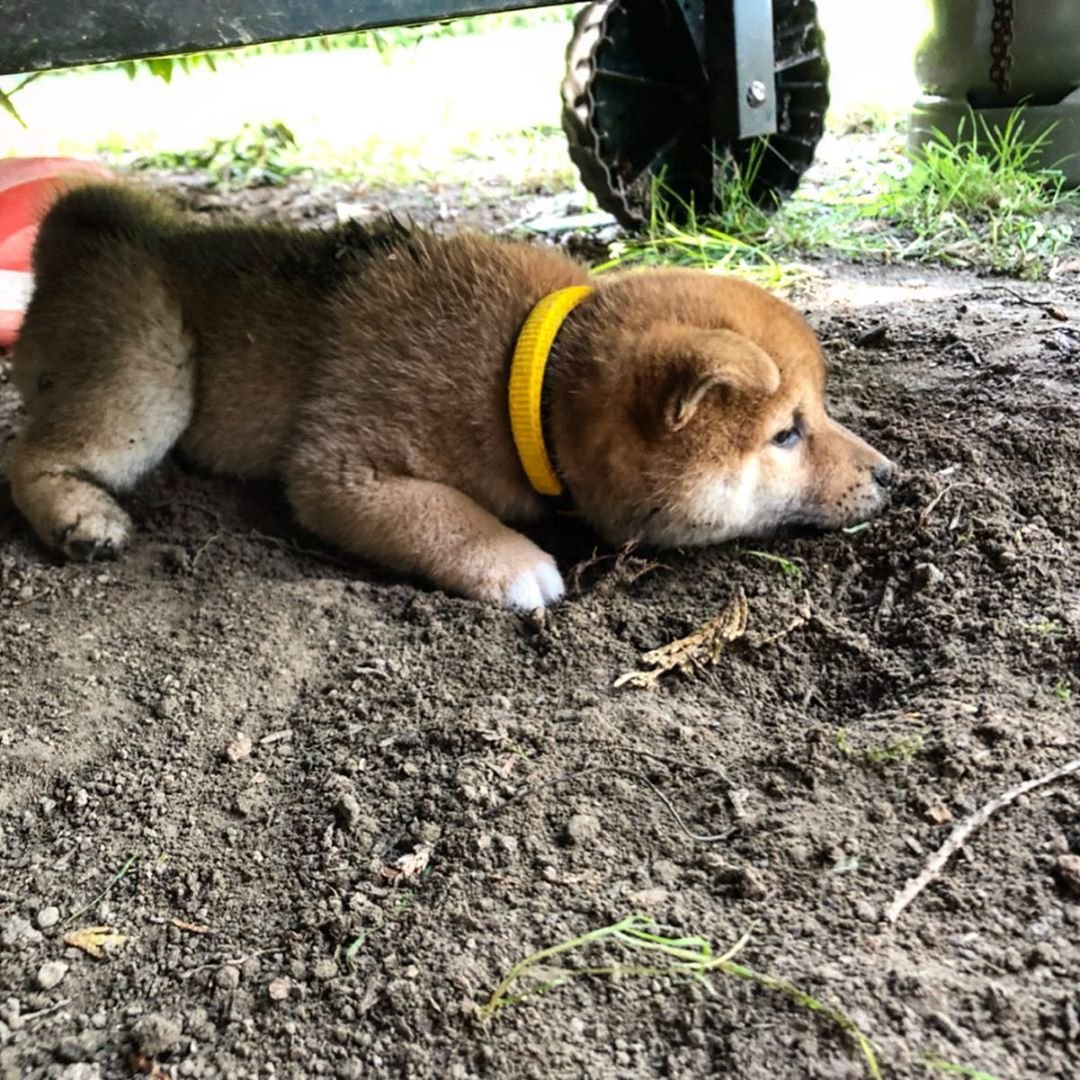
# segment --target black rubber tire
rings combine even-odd
[[[663,176],[668,214],[675,214],[691,205],[698,214],[716,209],[718,173],[734,167],[750,178],[749,193],[760,206],[772,207],[795,189],[821,138],[828,101],[828,66],[814,0],[773,0],[774,43],[777,103],[777,132],[769,137],[711,145],[707,79],[677,0],[595,0],[579,12],[567,53],[566,74],[562,83],[563,121],[571,156],[588,191],[626,227],[638,227],[649,218],[655,177]]]

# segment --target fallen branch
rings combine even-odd
[[[940,849],[929,859],[921,873],[917,877],[909,879],[883,912],[887,923],[895,923],[906,908],[940,873],[949,859],[968,839],[973,832],[984,824],[993,813],[1030,791],[1080,771],[1080,759],[1075,759],[1043,776],[1032,780],[1024,781],[991,800],[957,825]]]

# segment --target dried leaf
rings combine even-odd
[[[63,940],[65,944],[79,949],[96,958],[105,958],[108,952],[116,950],[126,943],[127,939],[126,935],[121,934],[111,927],[103,926],[94,926],[74,931],[64,936]]]
[[[381,873],[384,878],[393,882],[408,881],[420,874],[427,866],[432,853],[432,845],[425,843],[421,843],[414,846],[413,851],[398,858],[392,863],[381,868]]]
[[[644,654],[641,659],[654,668],[649,671],[636,671],[623,674],[614,683],[614,688],[629,685],[645,688],[653,687],[662,676],[675,669],[689,673],[696,664],[706,663],[715,664],[727,644],[744,636],[748,618],[748,605],[744,594],[739,590],[716,617],[690,634]]]

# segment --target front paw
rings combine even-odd
[[[501,601],[504,606],[513,610],[530,611],[545,607],[561,599],[565,593],[564,582],[552,558],[537,548],[540,557],[533,565],[520,571],[505,588]]]
[[[458,564],[455,580],[445,582],[453,589],[473,598],[497,603],[506,608],[528,612],[543,608],[561,599],[565,592],[563,581],[553,558],[530,540],[520,534],[504,529],[501,533],[473,551],[469,557]]]
[[[101,493],[96,506],[94,500],[88,499],[87,504],[70,524],[55,527],[52,537],[55,546],[60,549],[70,561],[91,562],[115,558],[127,544],[130,528],[130,519],[107,495]]]

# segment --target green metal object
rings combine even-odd
[[[916,53],[915,68],[922,89],[909,118],[909,146],[917,151],[933,139],[936,130],[951,138],[981,134],[985,126],[1000,131],[1018,106],[1023,106],[1024,138],[1047,135],[1038,164],[1060,168],[1071,186],[1080,186],[1080,1],[1068,0],[931,0],[932,26]]]

